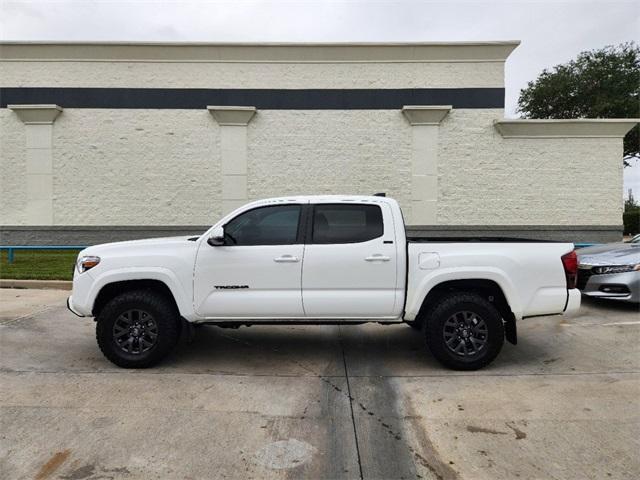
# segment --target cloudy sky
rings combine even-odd
[[[0,0],[0,35],[3,40],[118,41],[203,41],[219,42],[300,41],[311,42],[370,41],[434,41],[521,40],[521,44],[511,56],[506,64],[506,116],[515,116],[519,90],[546,68],[573,58],[581,51],[633,40],[640,41],[640,0],[537,0],[448,1],[378,0],[312,0],[278,1],[273,0],[195,1],[40,0],[36,1]],[[640,198],[640,164],[624,172]]]

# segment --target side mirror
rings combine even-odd
[[[208,239],[207,238],[207,243],[212,246],[221,246],[225,244],[224,233],[224,227],[216,227],[211,233]]]

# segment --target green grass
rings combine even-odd
[[[8,263],[8,253],[5,249],[0,252],[0,278],[5,279],[26,279],[49,280],[72,280],[72,267],[76,260],[79,250],[14,250],[14,259],[13,263]]]

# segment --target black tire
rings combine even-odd
[[[406,324],[413,329],[416,330],[420,331],[422,328],[422,322],[416,321],[405,321]]]
[[[488,301],[478,294],[461,292],[451,294],[442,298],[430,309],[425,318],[423,329],[427,346],[437,360],[446,367],[457,370],[477,370],[491,363],[500,352],[504,342],[504,328],[501,316],[497,309]],[[464,351],[454,353],[454,347]],[[449,339],[449,346],[445,337]]]
[[[122,293],[107,303],[97,317],[96,334],[98,345],[104,356],[117,366],[125,368],[147,368],[155,365],[168,355],[175,346],[179,338],[180,332],[180,324],[178,313],[171,301],[162,295],[151,290],[139,290]],[[131,325],[134,321],[136,325],[143,323],[142,327],[135,327],[135,339]],[[129,326],[128,332],[121,334],[124,330],[123,326]],[[132,337],[131,346],[127,340]],[[130,323],[125,323],[128,318]],[[148,328],[145,334],[144,328]],[[124,351],[128,347],[130,351]]]

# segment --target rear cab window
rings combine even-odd
[[[313,208],[311,243],[316,244],[337,244],[366,242],[382,236],[384,232],[382,210],[378,205],[362,204],[316,204]]]

